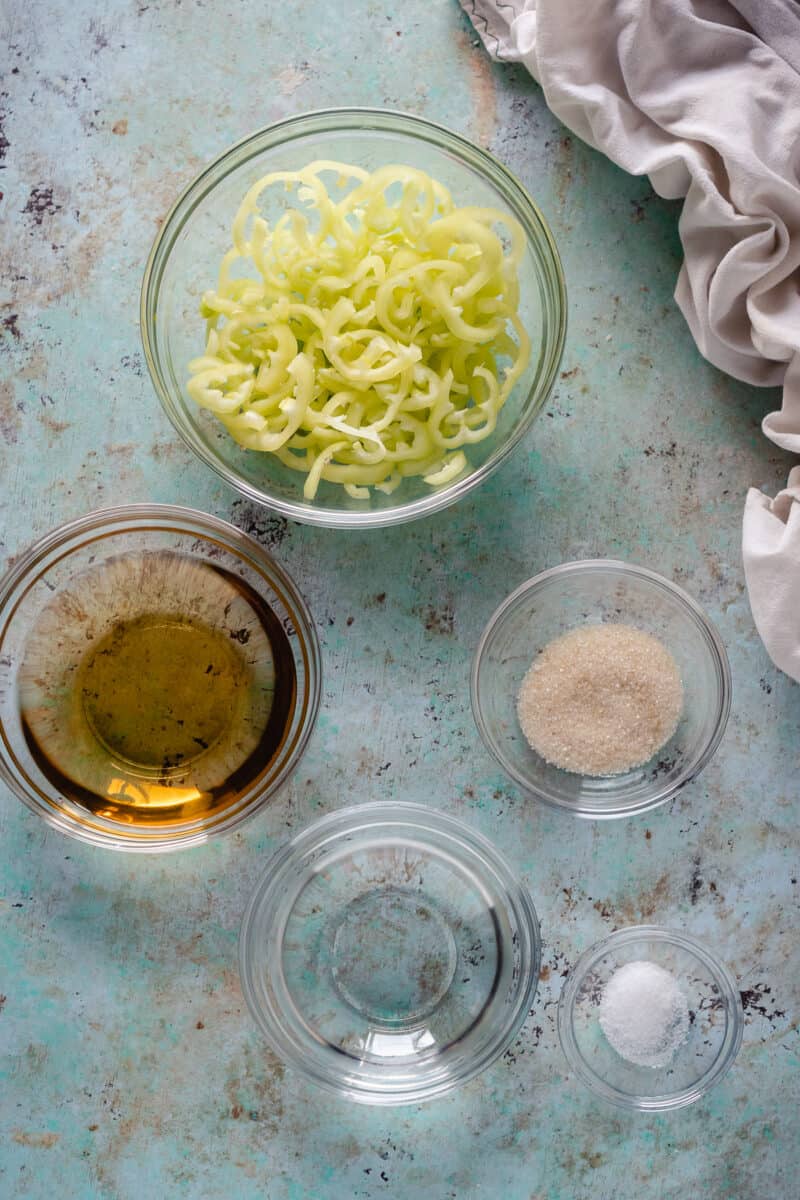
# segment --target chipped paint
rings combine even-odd
[[[462,52],[464,65],[470,82],[471,100],[471,108],[475,115],[475,125],[471,135],[482,148],[491,149],[497,123],[497,103],[496,94],[498,70],[486,54],[475,54],[471,39],[468,35],[461,35],[456,41]]]
[[[310,72],[309,63],[303,63],[300,67],[288,66],[278,73],[276,79],[282,95],[287,96],[292,95],[309,80]]]

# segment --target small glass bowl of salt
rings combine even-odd
[[[744,1018],[739,992],[730,971],[708,949],[689,936],[654,926],[639,926],[619,930],[586,951],[572,969],[563,987],[558,1010],[559,1037],[567,1060],[581,1081],[603,1098],[619,1106],[648,1111],[661,1111],[691,1105],[722,1079],[732,1065],[741,1044]]]

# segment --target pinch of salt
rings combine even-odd
[[[689,1015],[686,997],[671,973],[655,963],[643,960],[626,963],[613,974],[604,989],[599,1008],[599,1023],[609,1043],[626,1060],[637,1065],[658,1068],[668,1065],[677,1049],[686,1039],[689,1029]]]

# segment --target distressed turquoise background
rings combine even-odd
[[[778,489],[790,463],[760,435],[759,422],[778,397],[734,383],[702,361],[670,296],[679,262],[677,209],[566,135],[523,70],[492,66],[454,0],[282,4],[188,0],[7,0],[0,22],[3,360],[0,399],[0,556],[6,562],[50,527],[99,505],[149,499],[192,504],[236,521],[273,550],[306,592],[324,644],[324,708],[308,754],[282,801],[230,839],[175,857],[141,859],[101,853],[55,835],[5,792],[0,793],[1,1197],[125,1200],[195,1197],[282,1200],[583,1200],[784,1199],[798,1195],[798,688],[773,669],[754,632],[743,585],[738,530],[746,485]],[[137,322],[140,275],[155,232],[175,194],[210,157],[245,133],[297,111],[340,103],[369,103],[420,112],[465,133],[509,164],[541,204],[562,250],[570,294],[570,332],[561,376],[546,413],[510,464],[458,507],[407,528],[345,535],[293,526],[243,503],[189,456],[160,412],[143,365]],[[236,972],[236,937],[245,899],[273,849],[314,817],[346,802],[403,796],[441,806],[491,835],[531,887],[546,941],[541,989],[519,1041],[490,1071],[448,1098],[419,1108],[373,1111],[319,1094],[269,1056],[244,1010]],[[672,804],[642,819],[593,826],[534,806],[506,783],[478,741],[467,702],[470,660],[484,622],[505,594],[536,571],[569,558],[610,553],[659,569],[687,587],[716,619],[731,655],[736,696],[728,734],[714,763]],[[604,1106],[569,1076],[556,1039],[555,1007],[564,972],[586,946],[618,925],[658,920],[709,940],[739,975],[748,1020],[740,1060],[723,1084],[702,1103],[674,1115],[640,1117]]]

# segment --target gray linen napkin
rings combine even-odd
[[[791,0],[460,0],[490,54],[500,61],[522,61],[541,85],[549,108],[576,134],[634,175],[647,174],[660,196],[685,199],[679,226],[685,257],[676,286],[676,300],[704,357],[734,377],[761,386],[783,385],[782,409],[765,417],[762,430],[777,445],[800,454],[800,7]],[[784,492],[772,502],[753,487],[748,491],[743,526],[743,558],[753,616],[764,644],[777,666],[800,681],[800,471],[795,469]]]

